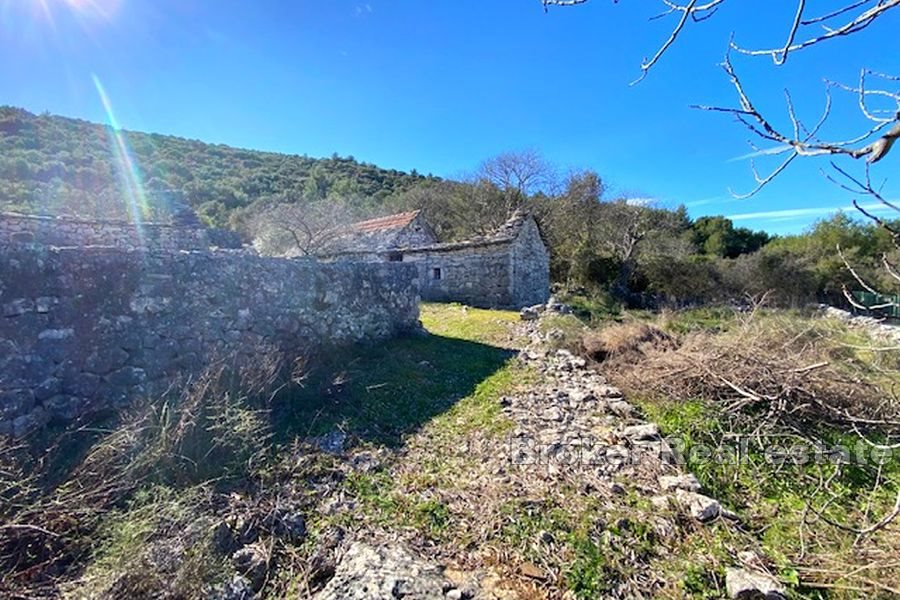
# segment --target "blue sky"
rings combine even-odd
[[[777,45],[785,36],[793,8],[791,2],[732,2],[711,20],[692,27],[641,84],[632,87],[641,59],[653,53],[673,26],[670,20],[647,21],[658,12],[658,2],[594,0],[585,6],[543,12],[539,0],[299,0],[278,2],[274,0],[0,0],[0,103],[97,121],[107,120],[92,76],[102,82],[123,128],[176,135],[249,148],[321,156],[335,152],[386,167],[453,177],[474,169],[482,159],[506,150],[535,148],[561,168],[595,168],[615,191],[635,197],[652,197],[665,207],[685,203],[693,216],[724,213],[739,225],[779,232],[796,231],[836,209],[849,206],[851,197],[823,179],[818,170],[827,163],[811,160],[796,165],[755,198],[737,201],[728,193],[754,187],[747,159],[749,134],[725,116],[689,109],[691,103],[734,105],[732,90],[718,66],[732,30],[743,44]],[[783,117],[782,88],[790,87],[801,116],[814,122],[823,103],[823,77],[854,84],[861,66],[888,73],[900,73],[900,54],[871,50],[890,46],[900,26],[900,14],[895,10],[862,34],[792,55],[785,67],[773,68],[769,59],[734,59],[747,87],[764,110]],[[853,96],[837,95],[832,132],[838,137],[859,123]],[[896,171],[898,156],[888,155],[876,173],[885,176]],[[899,197],[898,186],[888,180],[888,196]],[[814,4],[826,8],[839,3],[823,0]]]

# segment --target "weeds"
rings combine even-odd
[[[176,388],[157,402],[139,402],[105,430],[80,422],[48,439],[53,432],[45,432],[31,443],[0,448],[0,490],[0,519],[0,564],[3,568],[0,590],[10,596],[56,595],[62,582],[72,580],[86,563],[91,565],[79,585],[102,581],[108,582],[107,593],[119,598],[153,589],[170,589],[170,584],[198,594],[204,562],[200,530],[191,533],[187,525],[200,525],[211,509],[212,483],[247,478],[267,451],[270,432],[268,412],[272,396],[291,376],[277,355],[261,350],[252,366],[239,365],[227,360],[217,361],[200,376]],[[113,577],[112,566],[143,558],[138,550],[151,539],[170,538],[173,571],[161,581],[148,579],[168,571],[164,565],[156,569],[134,567],[120,577]]]
[[[900,461],[895,453],[885,462],[874,460],[873,445],[890,446],[900,438],[900,405],[895,390],[900,370],[900,353],[879,350],[879,342],[835,322],[799,314],[758,308],[750,313],[726,315],[717,323],[715,313],[660,316],[658,327],[651,324],[612,325],[586,339],[585,348],[668,435],[678,440],[688,469],[696,474],[707,491],[739,511],[768,556],[774,557],[784,582],[795,582],[799,593],[808,597],[850,595],[866,590],[877,595],[900,593],[895,566],[900,558],[900,538],[897,534],[897,504],[900,500]],[[789,456],[773,454],[773,446],[825,450],[826,462],[811,460],[795,461]],[[696,449],[730,450],[735,439],[746,441],[739,460],[720,460]],[[870,460],[834,462],[830,448],[856,449],[861,444]],[[709,576],[694,572],[682,580],[684,590],[702,588]]]

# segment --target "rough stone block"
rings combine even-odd
[[[85,362],[85,371],[99,375],[105,375],[110,373],[125,366],[129,358],[129,354],[121,348],[105,346],[97,349],[89,355]]]
[[[20,415],[29,411],[35,406],[35,399],[34,394],[31,390],[25,389],[19,389],[8,391],[0,391],[0,420],[6,420]]]
[[[129,387],[138,385],[146,379],[146,372],[142,369],[134,367],[125,367],[111,373],[105,378],[109,384],[119,387]]]

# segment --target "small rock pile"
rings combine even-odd
[[[386,546],[375,546],[359,541],[350,544],[337,566],[333,579],[315,596],[315,600],[365,600],[401,598],[407,600],[431,600],[435,599],[460,600],[475,596],[472,591],[459,588],[444,575],[443,569],[413,555],[401,544]]]
[[[679,466],[679,456],[662,436],[657,425],[642,420],[637,409],[624,399],[622,392],[609,384],[600,374],[587,368],[586,361],[565,350],[553,352],[526,350],[519,356],[541,373],[541,383],[531,387],[526,394],[501,399],[505,414],[515,422],[512,463],[520,467],[541,466],[530,475],[593,484],[599,489],[610,489],[613,478],[632,482],[640,493],[653,494],[652,502],[661,507],[671,504],[682,507],[698,521],[707,522],[719,517],[737,519],[736,515],[726,509],[716,500],[700,493],[700,484],[694,475],[683,473]]]
[[[559,302],[556,298],[551,296],[546,303],[523,308],[520,312],[520,318],[524,321],[534,321],[539,319],[544,313],[571,314],[573,311],[569,305]]]
[[[883,339],[887,341],[900,344],[900,326],[889,324],[882,320],[872,317],[855,315],[847,311],[828,306],[823,306],[823,314],[827,317],[842,321],[853,327],[858,327],[871,332],[873,336]]]

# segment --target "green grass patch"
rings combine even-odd
[[[897,487],[900,483],[900,462],[896,454],[879,467],[877,463],[835,465],[827,460],[818,465],[815,457],[796,465],[784,454],[775,454],[775,448],[783,448],[786,453],[809,446],[788,435],[764,437],[759,441],[746,437],[742,447],[738,446],[739,438],[731,436],[732,424],[716,405],[700,400],[681,402],[656,398],[635,398],[650,419],[658,423],[667,436],[678,440],[687,469],[698,477],[705,491],[742,515],[748,532],[752,532],[764,553],[774,561],[783,582],[794,585],[793,594],[801,598],[847,597],[838,590],[829,592],[804,586],[801,576],[804,564],[814,563],[817,551],[829,556],[844,556],[849,562],[854,552],[855,533],[827,524],[826,520],[851,526],[865,522],[865,515],[888,515],[895,500]],[[684,590],[698,597],[710,597],[709,585],[716,573],[687,570],[683,576]],[[845,448],[855,453],[861,441],[853,434],[819,428],[817,434],[827,448]],[[721,453],[717,459],[704,448],[718,449]],[[827,489],[817,489],[827,480]]]
[[[476,466],[477,457],[462,450],[472,440],[497,439],[507,433],[514,424],[503,416],[499,398],[517,387],[531,383],[536,375],[505,347],[513,338],[512,325],[518,322],[518,313],[467,308],[460,305],[424,304],[421,318],[430,335],[393,340],[378,348],[359,348],[329,360],[312,374],[301,397],[292,399],[291,436],[303,433],[301,427],[315,434],[339,427],[367,443],[407,447],[404,462],[414,461],[416,469],[390,468],[373,473],[350,473],[342,485],[357,506],[346,525],[358,527],[360,518],[373,525],[412,528],[434,541],[464,532],[451,531],[454,517],[442,497],[462,485],[461,479]]]
[[[623,310],[621,304],[617,301],[607,292],[599,292],[591,294],[561,294],[560,301],[572,306],[575,316],[588,323],[601,322],[619,318]]]
[[[156,594],[164,590],[176,597],[190,597],[198,594],[210,583],[220,580],[227,570],[222,563],[224,559],[212,550],[210,532],[211,519],[200,508],[208,497],[208,490],[203,486],[181,490],[160,486],[153,486],[138,491],[125,507],[109,514],[96,533],[96,543],[92,558],[79,584],[79,596],[141,597],[145,594]]]
[[[421,304],[421,320],[425,328],[433,335],[503,347],[510,347],[514,339],[511,326],[519,321],[519,312],[513,311],[478,309],[454,303],[450,304],[425,303]]]
[[[364,441],[391,446],[401,445],[404,436],[419,430],[433,419],[451,411],[448,416],[454,419],[462,409],[475,426],[497,426],[492,422],[497,413],[487,401],[513,382],[513,372],[508,370],[513,353],[506,348],[512,338],[511,325],[517,321],[519,314],[509,311],[491,311],[454,305],[425,304],[422,308],[422,320],[430,335],[390,340],[376,347],[359,347],[319,357],[300,391],[279,405],[275,421],[280,430],[279,440],[285,442],[295,437],[318,435],[339,428]]]
[[[679,334],[685,334],[698,331],[717,332],[727,331],[734,324],[736,316],[734,309],[722,306],[711,306],[673,311],[664,313],[660,320],[663,328],[670,333]]]

